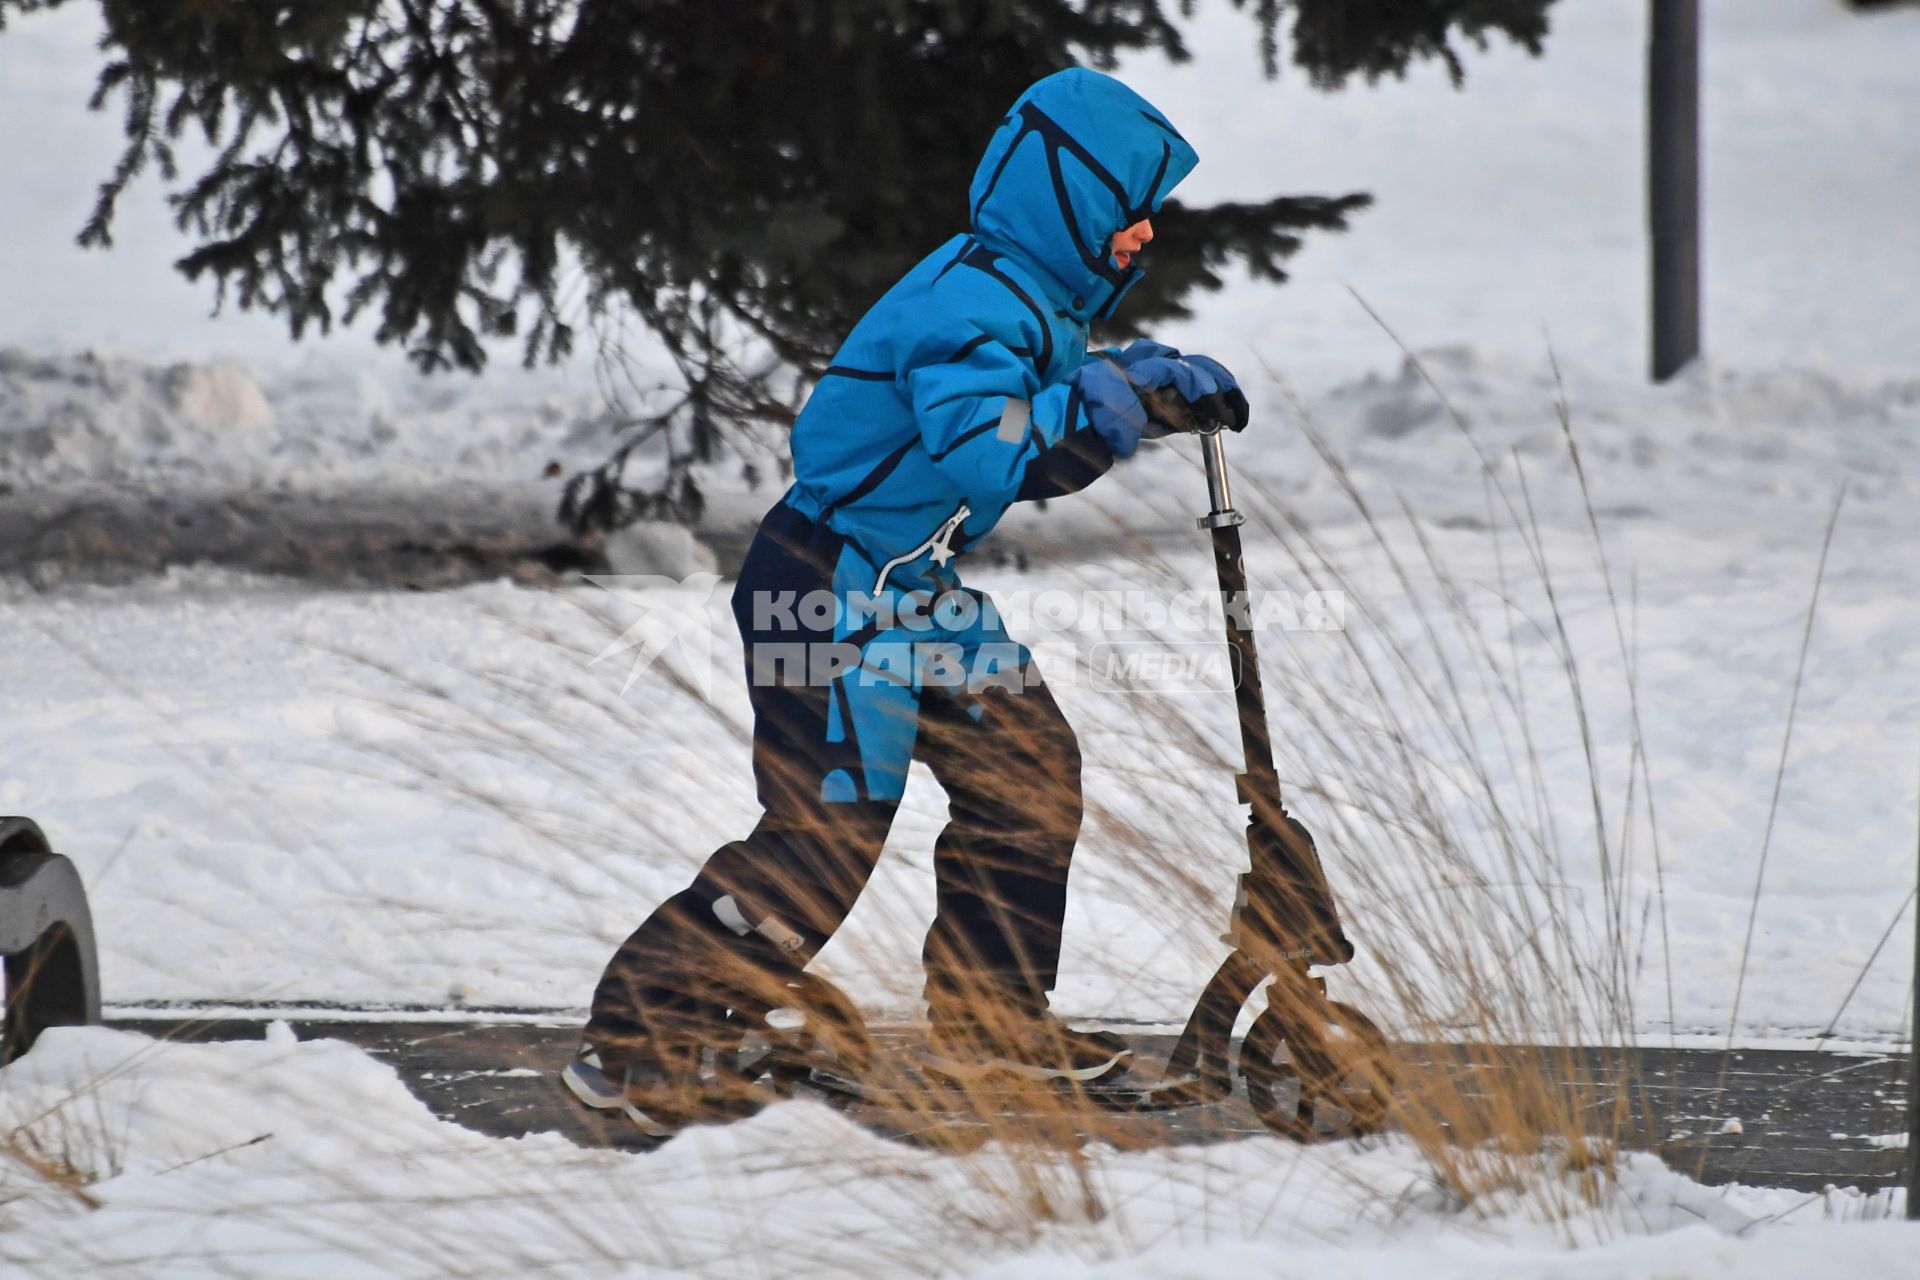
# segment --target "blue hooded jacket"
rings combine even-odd
[[[1138,264],[1122,272],[1108,255],[1111,236],[1158,211],[1164,198],[1198,163],[1194,150],[1155,108],[1116,79],[1078,67],[1041,79],[1018,98],[988,145],[970,188],[971,233],[953,238],[913,268],[858,322],[813,392],[791,431],[796,478],[784,501],[848,540],[834,577],[838,591],[948,590],[959,582],[950,562],[985,536],[1012,502],[1073,492],[1102,473],[1113,461],[1067,377],[1087,359],[1088,322],[1108,316],[1144,270]]]

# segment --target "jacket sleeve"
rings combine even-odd
[[[1078,492],[1110,469],[1116,458],[1106,441],[1089,425],[1081,425],[1070,431],[1058,442],[1034,458],[1025,470],[1016,501],[1043,500]]]
[[[1034,461],[1053,450],[1083,418],[1076,389],[1064,381],[1042,389],[1029,363],[1004,344],[982,332],[961,346],[953,357],[911,369],[905,380],[923,442],[934,463],[964,492],[985,494],[1020,491]]]

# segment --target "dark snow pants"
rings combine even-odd
[[[825,682],[787,666],[755,661],[765,644],[793,641],[793,620],[776,632],[754,610],[755,593],[827,590],[845,584],[848,549],[840,536],[783,505],[770,512],[746,558],[734,596],[734,612],[747,648],[750,697],[754,708],[753,763],[762,816],[749,836],[718,849],[687,888],[666,901],[619,947],[595,991],[587,1038],[603,1048],[743,1001],[738,985],[758,974],[803,968],[842,924],[872,873],[897,809],[899,776],[889,785],[880,773],[905,774],[904,750],[928,766],[947,793],[950,815],[934,849],[938,910],[922,951],[930,1004],[989,1002],[1012,1012],[1040,1012],[1056,979],[1069,866],[1081,819],[1080,758],[1073,732],[1029,662],[1012,678],[978,689],[935,685],[885,689],[894,718],[877,722],[851,674]],[[808,641],[861,643],[873,636],[834,634],[829,624],[806,631]]]

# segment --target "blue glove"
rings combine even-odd
[[[1093,357],[1068,376],[1078,391],[1091,426],[1117,458],[1129,457],[1137,448],[1140,440],[1151,424],[1137,393],[1126,372],[1117,362],[1104,357]]]
[[[1165,355],[1174,349],[1142,339],[1114,357],[1099,356],[1088,360],[1069,377],[1080,393],[1091,424],[1117,458],[1125,458],[1135,452],[1141,439],[1158,439],[1181,429],[1150,415],[1140,397],[1143,390],[1175,395],[1189,412],[1204,423],[1225,425],[1236,431],[1244,428],[1249,418],[1249,404],[1232,375],[1216,361],[1203,356]]]
[[[1127,368],[1127,376],[1139,388],[1170,392],[1183,401],[1188,412],[1204,426],[1225,426],[1236,431],[1244,429],[1250,417],[1249,405],[1235,378],[1224,366],[1209,357],[1194,355],[1172,357],[1155,355],[1138,360]],[[1178,429],[1172,424],[1156,420],[1146,434],[1148,438],[1156,438]]]
[[[1181,354],[1177,349],[1151,340],[1137,339],[1123,349],[1110,349],[1103,354],[1117,362],[1124,368],[1129,368],[1143,360],[1155,357],[1179,358]]]

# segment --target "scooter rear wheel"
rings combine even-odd
[[[1376,1131],[1384,1124],[1391,1106],[1391,1048],[1376,1024],[1352,1006],[1332,1001],[1316,1001],[1311,1014],[1290,1019],[1272,1005],[1256,1018],[1240,1050],[1238,1063],[1251,1105],[1261,1122],[1276,1135],[1295,1141],[1310,1142],[1357,1136]]]

